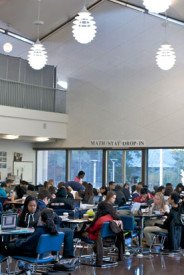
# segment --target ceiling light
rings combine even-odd
[[[171,0],[143,0],[143,3],[147,10],[148,8],[149,12],[156,13],[162,13],[166,11],[169,7],[171,4]]]
[[[36,70],[40,70],[41,69],[46,65],[47,61],[47,52],[46,52],[44,47],[39,40],[37,40],[34,45],[30,48],[30,51],[28,53],[28,62],[31,67]]]
[[[3,46],[3,50],[8,53],[12,51],[13,47],[11,43],[10,42],[6,42]]]
[[[94,39],[96,32],[96,24],[92,17],[90,12],[87,10],[85,6],[84,6],[81,12],[79,12],[77,16],[76,16],[72,27],[73,31],[72,32],[74,37],[79,43],[86,44],[90,42]]]
[[[37,140],[36,141],[42,142],[47,141],[50,139],[46,137],[39,137],[35,139]]]
[[[67,90],[68,86],[68,83],[65,81],[58,81],[57,84],[64,89]]]
[[[8,135],[4,136],[5,139],[9,139],[13,140],[14,139],[18,139],[20,137],[17,135]]]
[[[167,70],[171,69],[174,65],[176,61],[176,58],[175,53],[171,45],[167,44],[162,44],[158,51],[156,55],[156,62],[159,67],[163,70]]]

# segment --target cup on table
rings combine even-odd
[[[64,212],[63,215],[63,216],[68,217],[69,216],[68,212]]]
[[[86,220],[88,220],[88,214],[83,214],[83,218]]]

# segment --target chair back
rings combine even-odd
[[[5,200],[7,200],[7,197],[1,196],[0,197],[0,203],[4,204]]]
[[[130,210],[130,206],[128,205],[124,205],[126,206],[121,206],[117,209],[120,210]]]
[[[64,233],[63,232],[59,232],[58,235],[43,234],[41,235],[38,243],[37,248],[36,250],[37,254],[41,254],[49,252],[58,252],[62,249],[61,248],[63,241],[64,237]]]
[[[123,228],[124,230],[133,231],[135,228],[134,217],[132,216],[120,216],[121,221],[122,219],[123,224]]]
[[[116,235],[110,228],[110,222],[104,222],[102,227],[101,230],[101,237],[104,238],[111,237],[115,237]]]

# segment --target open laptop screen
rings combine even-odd
[[[9,213],[7,214],[2,214],[1,219],[1,228],[2,232],[4,230],[8,231],[6,230],[11,230],[16,229],[17,223],[17,214],[15,213]]]

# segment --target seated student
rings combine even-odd
[[[141,188],[140,196],[136,197],[133,201],[134,202],[146,203],[151,200],[153,200],[153,196],[149,193],[147,188]]]
[[[52,199],[56,198],[57,188],[53,186],[50,186],[48,190],[50,192],[51,196]]]
[[[135,190],[132,194],[132,201],[134,201],[134,199],[140,196],[140,192],[142,188],[142,185],[136,185],[136,189]]]
[[[109,188],[108,186],[107,191],[113,191],[115,188],[115,182],[114,181],[110,181],[109,184]]]
[[[22,211],[19,215],[18,218],[18,226],[23,227],[36,227],[37,224],[40,216],[40,212],[38,206],[38,202],[36,198],[31,196],[28,196],[25,201],[24,204],[24,206]]]
[[[4,182],[5,183],[1,183],[0,192],[0,196],[7,198],[7,194],[5,190],[6,190],[6,183]]]
[[[171,222],[174,217],[175,217],[179,210],[179,208],[178,206],[180,197],[179,196],[177,193],[173,192],[169,197],[168,203],[169,201],[169,203],[172,207],[170,211],[166,220],[161,224],[155,223],[154,226],[148,226],[144,228],[144,233],[146,240],[147,245],[150,246],[152,238],[152,232],[159,232],[168,233],[168,230]]]
[[[47,208],[47,206],[50,202],[51,196],[50,192],[46,189],[41,189],[41,190],[38,195],[38,207],[40,211]]]
[[[6,187],[5,191],[6,191],[8,197],[9,197],[12,190],[13,190],[12,186],[13,182],[13,180],[9,179],[7,179],[6,183]]]
[[[127,183],[126,182],[123,186],[123,192],[125,196],[127,202],[130,198],[129,184]]]
[[[164,196],[165,191],[165,187],[163,186],[159,186],[157,190],[157,192],[161,192]]]
[[[92,184],[88,183],[85,189],[84,193],[82,197],[82,203],[85,204],[92,204],[94,203],[93,199],[94,197],[93,188]]]
[[[119,206],[122,206],[126,204],[126,199],[121,187],[118,183],[115,187],[114,191],[116,195],[116,197],[115,204]]]
[[[53,212],[54,217],[54,221],[55,223],[58,227],[58,231],[60,232],[64,232],[64,240],[63,257],[66,258],[70,258],[74,256],[73,243],[73,230],[69,228],[60,228],[59,226],[61,222],[60,220],[61,220],[55,212]],[[40,210],[47,209],[47,206],[50,201],[51,195],[50,197],[50,193],[46,189],[42,189],[38,195],[38,205]]]
[[[58,233],[56,226],[53,220],[53,211],[50,209],[44,209],[41,213],[41,224],[40,226],[36,226],[34,233],[29,235],[28,237],[23,238],[23,237],[16,239],[11,242],[2,242],[0,239],[0,250],[3,255],[8,256],[21,255],[26,256],[30,256],[35,257],[36,255],[36,249],[39,239],[42,234],[46,234],[57,235]]]
[[[102,200],[105,200],[106,198],[107,193],[108,191],[106,186],[102,186],[100,189],[100,193],[102,197]]]
[[[157,192],[154,197],[154,201],[151,205],[151,209],[150,209],[153,214],[156,212],[160,212],[160,214],[169,213],[170,211],[169,207],[166,203],[164,197],[164,196],[161,192]],[[156,223],[161,223],[162,225],[163,221],[163,218],[159,219],[160,218],[154,218],[147,220],[145,220],[145,226],[147,226],[152,225]]]
[[[15,187],[14,192],[11,199],[12,201],[16,199],[22,199],[22,197],[26,194],[28,186],[28,183],[25,181],[20,181],[20,184]]]
[[[56,198],[51,200],[50,204],[51,208],[56,209],[64,209],[73,210],[74,208],[70,200],[68,199],[67,198],[67,193],[66,188],[62,187],[59,189],[58,190],[56,194]]]
[[[181,183],[179,183],[176,187],[174,191],[178,193],[178,194],[182,194],[181,193],[183,189],[183,184]]]
[[[102,202],[99,203],[95,217],[90,226],[88,227],[86,231],[82,233],[82,237],[91,239],[92,240],[96,240],[100,231],[100,230],[102,227],[104,222],[106,222],[114,220],[120,220],[120,219],[113,205],[116,199],[116,196],[114,192],[113,191],[109,191],[107,194],[106,200]]]

